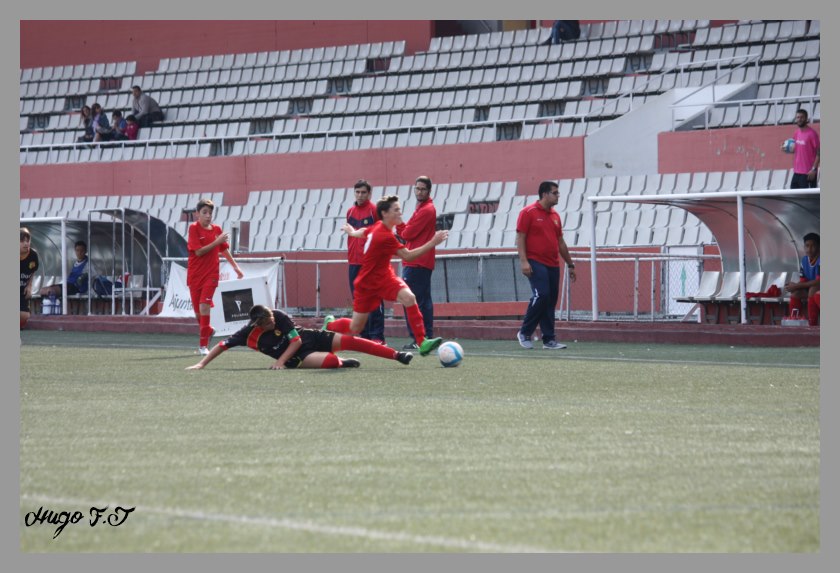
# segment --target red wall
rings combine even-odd
[[[541,180],[582,177],[584,173],[584,149],[582,137],[538,140],[333,152],[281,154],[149,161],[27,166],[20,166],[20,198],[71,196],[193,193],[204,192],[225,192],[225,205],[245,204],[249,191],[282,189],[347,187],[360,178],[367,178],[374,186],[409,184],[423,173],[436,182],[517,181],[519,194],[534,194]]]
[[[370,20],[338,21],[327,20],[271,21],[155,21],[146,20],[107,21],[95,22],[78,20],[74,21],[20,21],[20,68],[104,62],[138,61],[137,74],[157,69],[159,59],[186,56],[267,51],[405,40],[407,54],[428,49],[433,27],[432,21]]]
[[[787,125],[720,129],[686,132],[664,132],[659,134],[659,173],[695,172],[700,171],[734,171],[780,169],[788,169],[792,167],[792,155],[783,153],[780,149],[781,143],[786,139],[792,137],[796,127],[791,124]],[[816,132],[820,132],[820,123],[812,124]]]

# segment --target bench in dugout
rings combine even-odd
[[[701,322],[712,324],[738,324],[741,319],[741,308],[740,271],[721,272],[708,271],[702,274],[697,294],[691,297],[681,297],[674,299],[678,302],[695,303],[693,306],[683,318],[684,322],[699,309],[701,313]],[[779,324],[784,315],[788,299],[783,290],[789,274],[785,272],[748,271],[746,278],[747,308],[747,321],[752,324]],[[768,291],[774,284],[781,292],[781,296],[760,296]]]

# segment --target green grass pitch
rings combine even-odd
[[[417,358],[408,366],[356,353],[363,366],[355,370],[268,371],[271,359],[249,350],[229,350],[202,372],[183,369],[197,361],[193,336],[23,331],[20,352],[20,548],[26,552],[810,552],[819,551],[819,350],[578,343],[563,351],[523,350],[514,342],[460,340],[467,356],[459,368],[443,369],[435,357]],[[57,524],[31,523],[36,511],[81,512],[85,518],[67,524],[55,539]],[[90,523],[90,507],[135,507],[120,524]]]

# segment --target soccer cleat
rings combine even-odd
[[[436,337],[438,338],[426,339],[419,345],[419,352],[421,356],[426,356],[429,354],[442,344],[443,340],[441,337]]]
[[[532,341],[520,331],[517,334],[517,339],[521,347],[528,349],[533,349],[534,347]]]
[[[335,320],[335,317],[332,315],[326,315],[324,319],[323,325],[321,329],[322,331],[326,331],[329,324]]]
[[[208,355],[210,351],[209,350],[206,346],[202,346],[204,347],[199,347],[198,352],[200,355],[204,356]]]
[[[386,344],[386,342],[384,340],[380,339],[370,339],[370,341],[376,344],[382,345],[385,346]]]
[[[360,362],[358,360],[351,358],[343,358],[341,364],[340,368],[357,368],[360,366]]]
[[[413,354],[409,352],[397,352],[396,360],[405,365],[409,364],[413,358]]]
[[[543,343],[543,349],[564,349],[568,347],[564,344],[559,343],[555,340],[551,340]]]
[[[406,351],[415,350],[419,350],[419,346],[414,342],[412,342],[407,344],[402,347],[402,350]]]

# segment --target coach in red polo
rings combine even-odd
[[[554,315],[559,293],[560,261],[561,256],[568,266],[571,280],[576,280],[574,265],[563,237],[560,215],[552,209],[559,202],[559,189],[557,183],[550,181],[545,181],[540,184],[538,191],[538,201],[525,207],[519,214],[516,227],[516,244],[522,272],[529,280],[532,294],[523,323],[517,335],[518,342],[524,348],[533,349],[532,336],[538,326],[540,327],[544,349],[565,349],[566,345],[558,343],[555,338]]]

